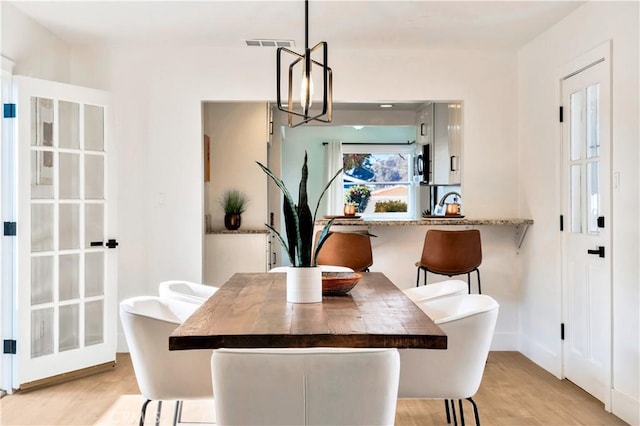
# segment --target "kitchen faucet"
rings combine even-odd
[[[452,191],[443,195],[440,200],[438,204],[440,207],[444,206],[445,202],[447,197],[451,195],[455,195],[457,197],[454,197],[454,202],[458,201],[457,200],[457,198],[461,198],[461,195],[458,193],[454,191]]]
[[[436,210],[436,214],[455,215],[460,214],[460,207],[458,203],[458,199],[462,197],[460,194],[454,191],[452,191],[443,195],[437,205]],[[454,195],[454,203],[450,205],[448,203],[445,211],[444,205],[446,200],[450,195]]]

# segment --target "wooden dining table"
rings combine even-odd
[[[346,295],[324,296],[321,303],[302,304],[288,303],[286,299],[286,273],[236,273],[212,296],[207,300],[182,324],[169,336],[169,350],[232,348],[289,348],[324,347],[414,348],[447,349],[447,336],[426,314],[383,274],[378,272],[362,273],[361,281]]]

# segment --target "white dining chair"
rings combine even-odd
[[[441,282],[433,283],[418,287],[413,287],[408,289],[404,289],[403,291],[405,295],[415,302],[431,300],[458,295],[468,294],[468,286],[466,282],[459,280],[447,280]]]
[[[182,401],[196,399],[213,399],[211,376],[205,372],[210,371],[210,362],[212,350],[169,351],[168,342],[170,335],[181,322],[181,318],[190,314],[197,308],[196,304],[152,296],[140,296],[123,300],[120,304],[120,317],[138,385],[145,400],[141,408],[140,425],[144,424],[147,405],[153,400],[158,401],[156,417],[156,426],[159,422],[163,399],[176,401],[173,424],[180,422],[182,409]]]
[[[180,280],[169,280],[160,283],[158,289],[160,297],[172,299],[190,303],[201,304],[214,294],[219,288],[219,287]]]
[[[307,348],[297,349],[219,349],[214,352],[211,363],[215,400],[216,420],[221,425],[393,425],[395,416],[399,368],[399,358],[397,349]]]
[[[417,303],[447,335],[447,350],[415,349],[400,349],[401,368],[399,390],[399,398],[429,398],[445,400],[445,405],[448,423],[450,419],[448,400],[451,404],[455,422],[455,407],[452,400],[458,400],[462,425],[464,418],[462,399],[467,399],[473,407],[476,424],[479,425],[478,407],[473,398],[481,383],[499,310],[499,304],[488,295],[468,294]]]

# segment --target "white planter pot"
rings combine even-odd
[[[287,302],[294,303],[317,303],[322,302],[322,270],[318,267],[289,267],[287,271]]]

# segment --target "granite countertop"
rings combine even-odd
[[[453,217],[449,218],[445,217],[440,217],[436,218],[406,219],[377,219],[373,220],[361,219],[347,219],[339,218],[334,221],[333,226],[356,226],[360,225],[373,226],[410,226],[433,225],[525,225],[531,225],[534,223],[532,219],[512,218],[484,219],[462,218]],[[328,223],[329,219],[321,219],[316,221],[316,225],[324,225]]]
[[[214,234],[266,234],[270,233],[270,230],[265,228],[266,229],[246,229],[230,230],[224,229],[209,230],[205,233],[209,235]]]

